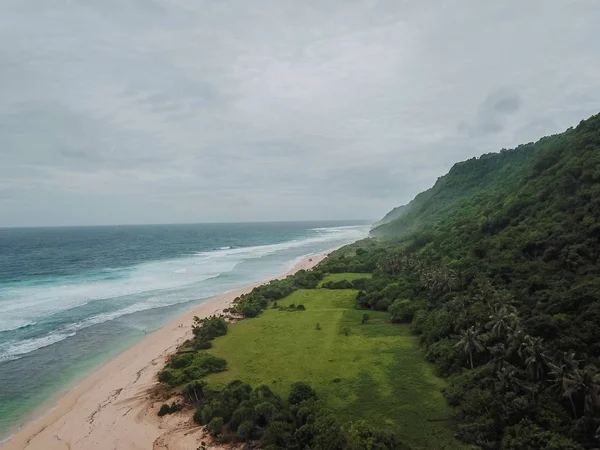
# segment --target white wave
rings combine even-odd
[[[368,226],[344,226],[316,229],[314,236],[281,243],[249,247],[225,248],[171,260],[150,262],[126,269],[104,269],[122,275],[108,280],[99,278],[70,280],[55,285],[0,288],[0,299],[4,299],[0,321],[0,329],[14,329],[19,325],[33,324],[60,313],[73,314],[70,325],[55,330],[49,335],[24,341],[0,344],[0,360],[15,357],[62,340],[87,327],[138,312],[207,297],[229,289],[230,285],[220,284],[209,289],[197,284],[231,271],[241,263],[280,253],[278,270],[289,270],[302,258],[331,247],[363,238],[368,234]],[[111,302],[111,311],[86,317],[76,317],[75,308],[98,301]],[[194,285],[199,287],[191,289],[185,287]],[[268,276],[257,273],[257,277]],[[248,281],[259,281],[260,278]],[[285,262],[280,258],[288,258]]]
[[[49,346],[75,335],[75,331],[67,334],[57,333],[50,334],[39,338],[28,339],[17,342],[11,342],[0,344],[0,362],[4,361],[17,359],[21,356],[41,348]]]

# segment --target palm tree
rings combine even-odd
[[[520,328],[516,327],[510,330],[508,334],[507,341],[510,354],[517,354],[521,360],[525,359],[524,349],[528,340],[530,336],[526,334]]]
[[[432,296],[439,295],[445,292],[450,292],[457,287],[457,276],[455,271],[442,267],[438,268],[421,271],[421,286],[431,292]]]
[[[566,380],[567,391],[570,396],[576,395],[583,399],[583,409],[585,414],[592,414],[597,406],[600,406],[600,372],[596,368],[589,366],[582,370],[578,369],[573,370],[567,377]]]
[[[543,344],[543,340],[541,338],[528,336],[523,347],[523,353],[526,357],[524,362],[532,377],[532,380],[536,381],[541,378],[548,368],[550,359]]]
[[[507,362],[507,357],[510,355],[506,347],[502,342],[497,344],[488,348],[492,356],[492,359],[489,363],[492,367],[494,371],[498,371],[507,366],[513,366]]]
[[[459,342],[456,343],[455,347],[461,347],[465,353],[469,355],[470,366],[472,370],[474,366],[473,363],[473,352],[483,351],[485,348],[480,339],[480,332],[473,325],[467,329],[462,331]]]
[[[502,305],[500,306],[496,305],[490,314],[489,318],[490,320],[486,325],[486,327],[491,329],[492,333],[499,337],[506,335],[511,330],[513,330],[518,323],[518,319],[515,307],[508,305]]]
[[[517,371],[515,367],[509,364],[505,365],[507,366],[501,368],[497,373],[497,381],[495,385],[496,390],[500,392],[505,392],[509,390],[516,381],[515,375]]]
[[[575,390],[573,389],[574,385],[570,382],[573,371],[578,370],[578,362],[574,358],[574,352],[563,356],[563,360],[561,364],[551,364],[551,370],[548,375],[553,379],[552,388],[553,390],[558,392],[563,398],[568,398],[571,406],[574,418],[577,418],[577,413],[573,397]]]

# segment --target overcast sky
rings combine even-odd
[[[454,162],[561,131],[600,110],[600,0],[430,0],[426,1],[274,0],[85,0],[3,0],[0,6],[0,226],[378,218],[433,184]]]

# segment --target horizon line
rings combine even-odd
[[[255,221],[238,221],[216,222],[175,222],[153,223],[127,223],[121,224],[117,223],[113,224],[59,225],[28,225],[6,226],[0,225],[0,229],[23,229],[46,228],[65,228],[120,227],[151,226],[187,225],[218,225],[241,224],[273,224],[296,223],[325,222],[365,222],[365,225],[377,222],[377,219],[309,219],[307,220],[283,220],[263,221],[259,220]]]

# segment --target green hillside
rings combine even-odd
[[[437,365],[439,373],[450,377],[449,400],[458,407],[457,416],[462,423],[460,437],[483,448],[596,448],[600,443],[600,379],[599,370],[600,346],[600,114],[564,132],[533,143],[456,164],[434,187],[416,196],[399,217],[372,230],[379,240],[363,241],[360,258],[339,252],[325,263],[333,267],[352,271],[354,266],[376,265],[373,286],[358,297],[362,307],[388,306],[393,315],[412,322],[413,330],[418,334],[429,359]],[[390,285],[396,286],[393,296],[383,294]]]
[[[229,326],[222,316],[196,320],[193,339],[183,344],[158,377],[166,389],[180,393],[186,407],[196,408],[195,420],[222,442],[259,442],[264,448],[371,449],[464,448],[490,450],[579,450],[600,448],[600,178],[600,114],[563,133],[533,143],[456,164],[435,186],[386,216],[371,237],[334,251],[318,267],[259,287],[237,299],[228,312],[238,323]],[[166,414],[182,408],[175,403],[160,409]]]

